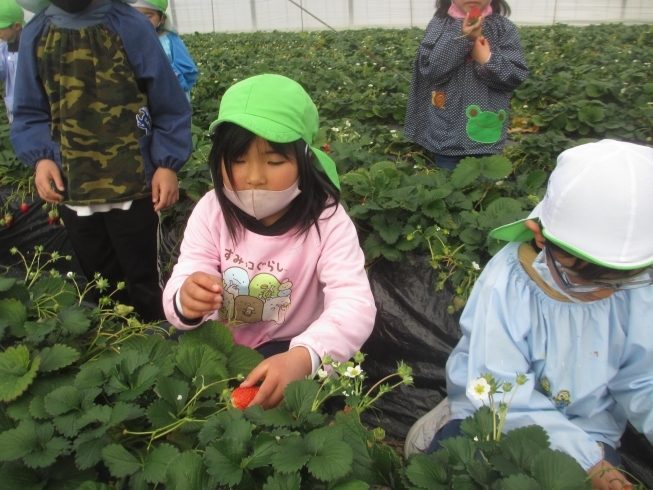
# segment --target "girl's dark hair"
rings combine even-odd
[[[507,17],[511,14],[511,10],[508,4],[505,0],[491,0],[491,6],[493,10],[493,13],[499,13],[499,14]],[[436,7],[435,17],[446,18],[448,14],[448,11],[452,4],[452,0],[436,0],[435,9]]]
[[[306,233],[315,224],[319,235],[319,217],[326,208],[337,207],[340,197],[340,192],[323,172],[319,171],[312,162],[314,157],[302,139],[289,143],[267,142],[273,150],[286,158],[292,158],[297,161],[299,178],[298,186],[301,192],[292,202],[290,209],[283,217],[284,226],[277,232],[284,233],[297,226],[296,237]],[[209,164],[215,189],[231,238],[237,242],[243,230],[243,222],[256,222],[256,219],[246,214],[230,202],[222,191],[224,183],[221,166],[223,162],[230,183],[233,183],[232,163],[246,153],[258,136],[235,123],[223,122],[217,128],[212,138],[213,145],[209,155]]]
[[[600,280],[609,277],[612,279],[618,279],[632,277],[637,275],[645,270],[645,268],[633,270],[619,270],[610,268],[589,262],[574,255],[568,252],[564,249],[547,239],[546,245],[550,250],[560,256],[575,259],[571,266],[566,268],[573,270],[580,279],[591,281]]]

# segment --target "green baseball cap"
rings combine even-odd
[[[24,25],[25,24],[24,17],[24,12],[22,8],[13,0],[3,0],[0,3],[0,29],[3,29],[12,26],[15,22],[19,22]]]
[[[226,121],[236,124],[269,141],[280,143],[287,143],[302,139],[307,143],[319,163],[318,169],[324,172],[335,186],[340,190],[340,184],[335,164],[329,156],[312,145],[319,128],[319,118],[317,108],[300,84],[284,76],[273,74],[265,74],[248,78],[235,84],[226,91],[221,101],[218,117],[210,126],[209,130],[212,134],[219,124]]]
[[[165,13],[168,7],[168,0],[135,0],[132,4],[132,6],[137,7],[149,8],[150,9],[160,11]]]

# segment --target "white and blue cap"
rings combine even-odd
[[[573,255],[593,263],[617,270],[630,270],[653,266],[653,148],[646,146],[612,140],[603,140],[598,142],[580,145],[565,151],[559,155],[556,167],[550,177],[545,197],[527,219],[539,220],[543,235],[549,240]],[[526,219],[497,228],[489,234],[493,238],[509,241],[526,241],[533,238],[533,234],[524,225]]]

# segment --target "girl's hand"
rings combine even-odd
[[[54,183],[55,188],[63,192],[65,188],[59,167],[54,161],[48,159],[44,159],[37,162],[35,174],[35,185],[40,198],[49,203],[56,204],[61,202],[63,196],[52,189],[52,183]]]
[[[593,488],[599,490],[630,490],[631,484],[623,475],[619,470],[603,459],[587,472],[592,478]]]
[[[470,15],[471,14],[467,13],[463,21],[462,26],[462,35],[466,37],[471,41],[476,41],[482,34],[482,27],[485,17],[484,15],[479,16],[474,24],[470,24]]]
[[[489,43],[487,39],[481,36],[475,40],[474,45],[470,54],[470,55],[475,61],[481,65],[485,65],[489,61],[491,54]]]
[[[312,366],[311,357],[307,348],[300,346],[291,349],[287,352],[273,356],[261,362],[247,377],[239,386],[244,387],[250,387],[255,385],[260,379],[264,379],[256,396],[248,406],[260,404],[264,409],[276,407],[283,399],[283,393],[285,388],[290,382],[303,379],[312,373]]]
[[[202,272],[195,272],[186,279],[179,290],[180,300],[183,311],[183,316],[189,319],[193,319],[200,318],[221,308],[223,299],[222,294],[223,290],[221,278]]]
[[[154,206],[154,210],[157,212],[173,205],[179,198],[179,190],[177,176],[176,172],[170,169],[159,167],[156,170],[152,178],[152,199]]]

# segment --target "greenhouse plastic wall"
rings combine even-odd
[[[169,0],[171,17],[181,33],[202,32],[235,32],[283,30],[295,31],[325,29],[325,24],[336,29],[375,27],[399,28],[410,27],[425,27],[433,15],[435,0],[212,0]],[[636,23],[653,23],[653,0],[508,0],[512,11],[511,20],[520,25],[549,25],[557,23],[564,23],[581,25],[613,22]],[[317,21],[306,10],[323,22]]]

